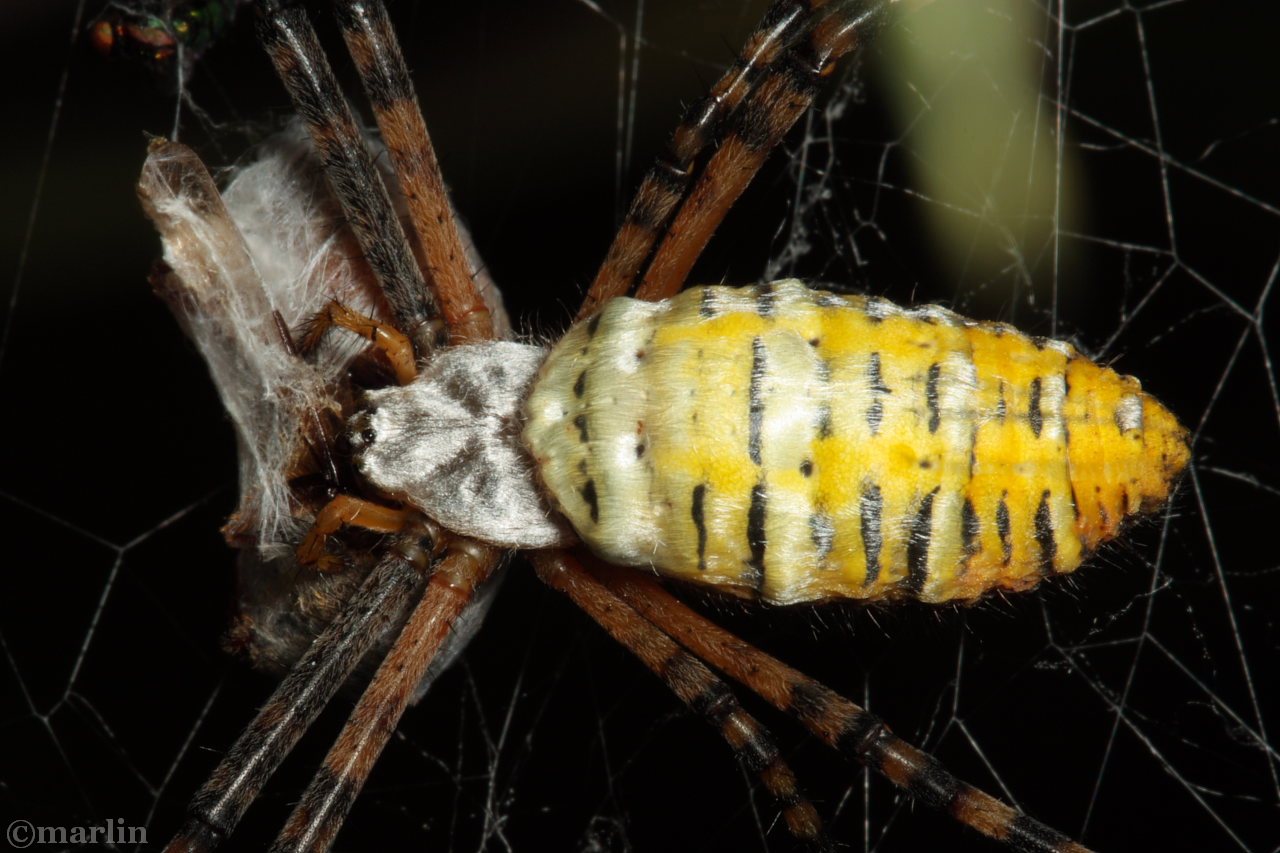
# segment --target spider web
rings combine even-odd
[[[881,715],[900,735],[934,752],[956,773],[1098,849],[1280,850],[1276,601],[1280,601],[1280,548],[1264,527],[1280,508],[1280,406],[1267,312],[1280,267],[1280,93],[1269,37],[1280,24],[1273,10],[1209,0],[1003,0],[971,7],[953,42],[935,42],[923,10],[845,74],[751,188],[696,270],[700,282],[795,274],[910,302],[942,301],[967,314],[1061,337],[1141,380],[1195,432],[1194,464],[1168,514],[1143,523],[1067,581],[969,609],[843,608],[764,614],[709,603],[717,618]],[[30,4],[0,11],[10,116],[0,234],[6,286],[0,330],[0,496],[9,555],[0,579],[0,795],[4,816],[52,826],[151,825],[153,843],[175,826],[187,799],[272,687],[218,648],[232,605],[231,557],[217,531],[235,499],[232,435],[199,360],[144,281],[158,244],[132,196],[146,132],[169,133],[177,98],[138,69],[89,56],[80,34],[97,5]],[[789,849],[774,806],[707,728],[517,561],[480,637],[403,722],[338,842],[339,849]],[[619,207],[687,104],[726,66],[763,3],[542,0],[439,11],[440,4],[404,4],[394,11],[454,196],[522,328],[548,336],[562,327],[607,244]],[[987,843],[898,797],[888,784],[844,764],[782,718],[747,700],[774,732],[835,837],[851,850],[992,849]],[[211,164],[228,164],[288,110],[245,16],[192,70],[182,134]],[[251,811],[232,848],[255,849],[272,837],[341,723],[352,697],[338,699]]]

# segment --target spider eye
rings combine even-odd
[[[370,413],[366,411],[359,414],[351,421],[345,434],[345,439],[351,450],[360,451],[372,444],[377,439],[377,433],[371,422]]]

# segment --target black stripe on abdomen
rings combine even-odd
[[[776,308],[775,304],[776,298],[774,285],[771,283],[760,284],[755,289],[756,311],[759,316],[763,318],[770,318],[774,315]]]
[[[1029,390],[1028,417],[1029,425],[1035,437],[1039,438],[1043,429],[1042,392],[1042,380],[1038,377],[1031,381]]]
[[[751,555],[747,563],[750,572],[748,579],[757,591],[763,589],[765,568],[765,558],[767,543],[766,523],[767,503],[765,483],[761,480],[752,489],[747,522],[747,537]]]
[[[907,545],[907,565],[908,571],[906,586],[912,593],[918,594],[922,591],[928,576],[929,551],[931,546],[933,502],[941,487],[937,487],[924,497],[913,521]]]
[[[869,482],[864,485],[859,505],[860,523],[860,530],[863,543],[866,571],[864,585],[871,585],[877,580],[880,572],[880,558],[883,545],[882,517],[883,503],[881,490],[875,483]]]
[[[697,541],[698,567],[700,571],[705,571],[706,567],[705,559],[706,555],[707,535],[705,520],[704,503],[706,488],[706,484],[699,484],[692,490],[691,513],[692,519],[696,529]]]
[[[871,435],[877,435],[884,416],[884,405],[880,395],[892,393],[890,389],[884,384],[882,372],[881,356],[879,352],[872,352],[869,358],[867,374],[868,388],[871,397],[871,401],[866,412],[866,418]]]
[[[941,364],[935,363],[929,367],[925,388],[926,404],[928,415],[928,429],[931,434],[936,433],[940,425],[941,415],[939,404],[939,384],[941,373]]]
[[[1011,522],[1007,500],[1007,493],[1003,493],[996,508],[996,526],[1002,549],[1002,562],[1007,565],[1011,561],[1012,553]]]
[[[962,542],[963,554],[966,559],[973,556],[980,548],[979,538],[981,530],[980,520],[975,507],[971,499],[965,498],[962,509]]]
[[[762,463],[762,433],[765,403],[763,398],[764,390],[763,385],[765,377],[767,350],[761,337],[755,337],[752,341],[752,362],[748,393],[749,421],[748,450],[751,461],[758,466]]]
[[[590,516],[592,523],[598,523],[599,519],[599,504],[595,481],[589,478],[581,488],[580,492],[589,509]]]
[[[1054,572],[1054,562],[1057,552],[1057,545],[1054,531],[1050,503],[1051,491],[1046,489],[1042,494],[1034,519],[1034,535],[1040,550],[1040,570],[1043,575],[1048,575]]]

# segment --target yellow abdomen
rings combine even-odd
[[[1048,574],[1071,572],[1098,543],[1115,536],[1127,516],[1162,505],[1189,457],[1185,430],[1135,380],[1099,366],[1061,342],[1029,338],[1004,325],[974,323],[935,306],[907,311],[885,301],[813,291],[795,280],[747,288],[695,287],[664,303],[612,300],[597,317],[576,326],[552,349],[529,398],[524,436],[546,489],[587,545],[610,562],[654,567],[664,575],[752,594],[779,604],[842,597],[872,599],[909,596],[932,602],[974,598],[991,589],[1027,589]]]

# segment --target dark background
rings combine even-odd
[[[960,775],[1099,849],[1274,850],[1280,842],[1276,749],[1280,551],[1271,528],[1280,504],[1279,414],[1266,306],[1280,250],[1280,85],[1271,42],[1280,22],[1270,4],[1194,0],[1165,4],[1065,2],[1064,87],[1047,60],[1045,99],[1060,98],[1084,214],[1063,236],[1073,288],[1047,296],[1053,265],[1037,248],[1020,257],[1037,289],[1018,293],[937,260],[909,174],[914,139],[883,104],[912,80],[876,59],[832,85],[866,84],[813,153],[835,157],[828,196],[813,212],[813,248],[793,271],[908,302],[944,301],[983,319],[1012,319],[1031,332],[1060,334],[1141,379],[1197,432],[1195,466],[1167,518],[1148,521],[1074,578],[1037,593],[962,609],[912,607],[745,614],[725,604],[711,608],[741,631],[880,714],[903,736],[934,751]],[[168,134],[175,101],[170,87],[128,63],[103,63],[78,36],[101,4],[6,4],[0,15],[5,116],[0,182],[0,522],[7,550],[0,567],[0,813],[45,824],[148,823],[158,844],[175,828],[187,798],[272,687],[218,649],[232,606],[231,556],[217,532],[235,497],[233,437],[199,359],[145,283],[158,243],[132,195],[147,133]],[[465,658],[404,721],[338,842],[339,849],[789,850],[774,807],[708,728],[516,560],[487,627]],[[397,3],[393,9],[452,193],[522,329],[547,336],[563,328],[615,225],[619,35],[636,33],[632,4],[605,4],[619,28],[581,2],[487,2],[482,4]],[[631,188],[679,116],[728,62],[764,5],[726,2],[645,3],[632,154],[622,185]],[[851,850],[995,849],[839,760],[760,703],[747,703],[772,728],[836,837]],[[182,136],[213,165],[227,165],[289,111],[245,14],[197,65],[188,90],[211,124],[184,115]],[[795,194],[794,160],[776,156],[700,263],[695,280],[753,281],[788,242],[778,235]],[[340,725],[350,697],[338,700],[249,814],[231,849],[265,847]],[[1054,28],[1019,36],[1057,57]]]

